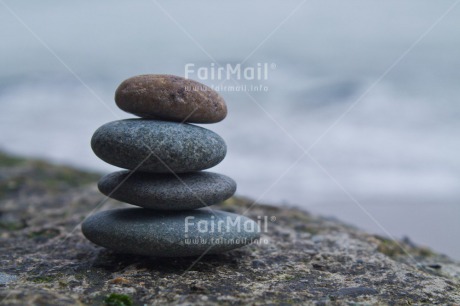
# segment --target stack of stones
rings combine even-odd
[[[220,136],[210,130],[188,123],[214,123],[223,120],[228,112],[225,102],[213,89],[191,80],[169,75],[141,75],[125,80],[117,89],[115,97],[117,107],[142,118],[114,121],[101,126],[92,137],[91,146],[97,156],[108,163],[128,170],[111,173],[103,177],[98,184],[99,190],[108,197],[140,207],[118,209],[99,212],[87,218],[82,225],[82,231],[87,238],[96,244],[118,252],[165,257],[199,256],[205,253],[212,254],[224,252],[250,243],[259,237],[260,228],[257,223],[246,217],[223,211],[214,210],[207,206],[219,203],[231,197],[236,190],[236,183],[230,178],[221,174],[202,171],[220,163],[226,155],[226,144]]]

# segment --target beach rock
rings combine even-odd
[[[234,180],[224,175],[210,172],[195,172],[176,175],[170,174],[157,174],[142,172],[120,171],[105,175],[98,183],[99,190],[104,194],[112,198],[131,204],[151,209],[160,210],[177,210],[194,209],[219,203],[231,197],[236,192],[236,184]]]
[[[257,223],[246,217],[222,211],[202,209],[178,212],[161,212],[139,208],[129,208],[104,211],[95,214],[87,218],[82,225],[83,234],[91,241],[96,244],[121,253],[163,257],[199,256],[203,254],[213,254],[225,252],[249,244],[259,237],[260,230]]]
[[[134,119],[126,119],[108,123],[100,127],[94,134],[91,141],[92,149],[97,156],[108,163],[126,169],[158,173],[181,173],[201,170],[213,167],[223,160],[226,154],[226,144],[220,136],[209,130],[194,125],[154,120]]]
[[[336,295],[341,296],[346,296],[355,297],[355,298],[362,295],[374,295],[378,294],[378,292],[375,288],[364,287],[360,286],[362,287],[356,287],[342,288],[337,291]]]
[[[17,276],[1,272],[0,273],[0,285],[5,285],[16,280],[17,278]]]
[[[95,187],[100,175],[29,158],[17,158],[0,152],[0,208],[0,244],[1,272],[18,277],[13,281],[0,281],[0,298],[2,306],[45,305],[102,305],[108,294],[116,293],[133,300],[133,305],[214,305],[218,303],[236,305],[421,305],[460,305],[460,262],[404,239],[396,241],[370,233],[335,219],[322,217],[281,203],[271,206],[248,199],[235,197],[211,207],[247,215],[257,222],[261,216],[262,233],[258,243],[217,255],[177,258],[154,258],[138,255],[122,254],[99,247],[85,238],[79,229],[80,222],[101,202],[106,210],[120,208],[120,203],[104,197]],[[10,220],[22,220],[21,227],[11,226]],[[322,242],[314,243],[310,240],[318,235],[322,236]],[[441,269],[427,268],[432,264],[440,265]],[[305,200],[298,205],[306,208],[309,202]],[[325,269],[319,270],[312,266],[322,265]],[[285,232],[292,234],[286,239]]]
[[[116,90],[115,99],[116,103],[120,109],[144,118],[152,118],[173,121],[201,123],[213,123],[221,121],[226,117],[227,109],[225,102],[216,91],[205,85],[195,81],[172,75],[153,75],[151,74],[132,77],[122,82]]]

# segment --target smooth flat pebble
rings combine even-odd
[[[152,118],[173,121],[201,123],[214,123],[223,120],[227,114],[227,107],[222,97],[215,91],[209,87],[193,80],[171,75],[141,75],[130,78],[122,82],[116,90],[115,99],[117,105],[120,109],[144,118]]]
[[[149,209],[162,210],[181,210],[194,209],[219,203],[231,197],[236,192],[236,184],[234,180],[224,175],[205,171],[186,173],[177,175],[169,174],[158,174],[142,172],[123,171],[119,171],[105,175],[99,180],[98,187],[101,192],[106,195],[117,200]]]
[[[226,144],[220,136],[210,130],[195,125],[155,120],[137,119],[127,119],[107,123],[96,130],[91,140],[91,147],[97,156],[108,163],[126,169],[157,173],[181,173],[202,170],[213,167],[223,160],[226,154]]]
[[[260,237],[260,228],[257,223],[246,217],[222,211],[202,209],[177,212],[161,212],[139,208],[128,208],[126,209],[118,209],[99,212],[87,218],[82,225],[83,234],[91,241],[96,244],[121,253],[128,253],[142,255],[164,257],[176,257],[199,256],[206,252],[206,254],[215,254],[225,252],[249,244]]]

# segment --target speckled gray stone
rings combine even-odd
[[[5,285],[16,280],[17,278],[17,276],[1,272],[0,273],[0,285]]]
[[[219,203],[231,197],[236,192],[236,185],[235,181],[225,175],[204,171],[180,174],[176,176],[172,174],[158,174],[142,172],[122,171],[108,174],[101,178],[98,184],[99,190],[104,194],[112,198],[131,204],[151,209],[162,210],[177,210],[194,209]]]
[[[193,80],[171,75],[151,75],[141,75],[130,78],[122,82],[116,91],[115,98],[116,103],[120,109],[144,118],[153,118],[171,121],[183,121],[199,123],[213,123],[223,120],[227,114],[227,107],[222,97],[215,91],[209,87]]]
[[[260,228],[257,223],[246,217],[222,211],[203,209],[177,212],[161,212],[139,208],[129,208],[104,211],[95,214],[87,218],[82,225],[83,234],[91,241],[96,244],[118,252],[161,257],[176,257],[199,256],[206,252],[206,254],[215,254],[231,250],[253,242],[260,234]]]
[[[226,154],[226,144],[220,136],[210,130],[190,124],[153,120],[137,119],[127,119],[108,123],[100,127],[94,134],[91,141],[92,149],[97,156],[108,163],[126,169],[158,173],[181,173],[207,169],[213,167],[223,160]]]

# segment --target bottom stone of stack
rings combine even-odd
[[[247,217],[222,211],[203,209],[175,212],[161,212],[138,208],[127,208],[99,212],[87,218],[82,225],[83,234],[91,241],[96,244],[118,252],[142,255],[164,257],[174,257],[197,256],[204,254],[215,254],[241,247],[257,240],[260,236],[260,228],[257,223]]]

